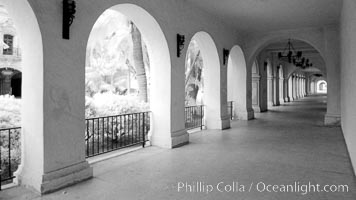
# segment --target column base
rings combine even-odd
[[[70,186],[75,184],[89,179],[93,177],[93,170],[90,166],[87,161],[83,161],[74,165],[44,174],[41,179],[42,183],[33,184],[31,179],[27,181],[25,176],[20,175],[19,180],[20,183],[26,186],[26,185],[33,189],[41,194],[45,194],[56,191],[65,187]]]
[[[154,135],[151,137],[152,145],[164,148],[168,148],[170,149],[178,147],[183,146],[189,143],[189,135],[186,130],[181,130],[172,133],[172,136],[163,137],[155,136]]]
[[[287,97],[285,97],[284,100],[285,103],[290,102],[289,98]]]
[[[230,129],[231,128],[230,117],[231,116],[226,116],[222,118],[221,123],[221,130]]]
[[[236,113],[237,119],[242,120],[250,120],[254,119],[254,110],[252,109],[245,111],[237,111]]]
[[[327,113],[326,115],[325,113],[324,124],[324,125],[329,126],[340,126],[341,124],[341,118],[340,114],[333,114]]]
[[[260,113],[261,111],[261,110],[260,106],[256,105],[257,106],[253,106],[253,111],[257,113]]]
[[[282,98],[281,97],[279,101],[281,105],[282,104],[286,101]]]
[[[272,107],[275,106],[273,102],[268,102],[267,106],[268,104],[268,107]]]

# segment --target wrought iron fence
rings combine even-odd
[[[1,184],[0,185],[0,189],[1,191],[1,186],[7,184],[11,183],[15,177],[14,173],[17,169],[20,163],[21,159],[21,146],[20,142],[21,128],[18,127],[14,128],[0,129],[0,167],[1,165],[0,180]]]
[[[196,106],[189,106],[185,107],[185,128],[187,129],[191,129],[198,128],[202,129],[204,125],[204,106],[202,105],[198,105]]]
[[[131,146],[140,144],[144,147],[147,140],[147,135],[150,129],[150,112],[142,112],[138,113],[134,113],[111,116],[101,117],[86,119],[86,135],[85,139],[86,147],[86,157],[91,157],[123,148]]]
[[[234,110],[233,103],[235,102],[231,101],[228,101],[228,106],[227,104],[228,109],[228,113],[230,117],[231,120],[235,119],[234,118],[234,113],[233,108]]]

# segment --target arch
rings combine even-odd
[[[169,50],[166,38],[160,26],[153,16],[141,7],[136,5],[126,3],[128,4],[117,4],[107,9],[110,9],[116,11],[124,15],[136,25],[140,31],[144,41],[146,43],[150,61],[150,98],[150,110],[152,111],[151,126],[149,135],[151,143],[154,145],[170,148],[174,145],[170,134],[171,132],[171,96],[165,94],[171,94],[171,63]]]
[[[322,63],[321,68],[317,68],[325,75],[327,75],[326,62],[326,52],[324,51],[323,44],[323,38],[316,33],[302,35],[304,34],[285,34],[279,33],[281,34],[275,34],[269,35],[259,38],[250,46],[248,54],[248,65],[251,66],[253,65],[253,60],[261,53],[264,48],[273,43],[278,42],[285,40],[290,39],[298,40],[306,43],[311,46],[317,51],[319,52]],[[295,72],[299,72],[299,69],[295,68],[294,70],[285,70],[286,77],[288,77]],[[290,69],[290,67],[287,68]]]
[[[247,107],[247,101],[246,80],[247,76],[245,56],[241,48],[237,45],[232,47],[228,60],[227,73],[228,81],[227,79],[228,85],[228,101],[234,101],[235,112],[234,115],[239,119],[248,120]],[[256,73],[258,72],[256,64],[255,69]]]
[[[22,52],[22,101],[22,120],[21,124],[22,130],[21,139],[22,149],[21,164],[18,170],[15,174],[16,177],[21,179],[21,183],[25,185],[30,185],[40,192],[40,185],[44,171],[44,155],[43,151],[44,147],[44,134],[43,113],[44,109],[43,98],[44,85],[43,70],[43,51],[42,36],[36,16],[27,0],[22,0],[8,1],[0,0],[0,4],[4,5],[10,16],[13,20],[20,39]]]
[[[321,37],[317,35],[311,34],[305,34],[307,35],[299,34],[273,34],[262,37],[261,37],[251,46],[248,59],[249,63],[252,63],[254,58],[261,52],[264,48],[273,43],[290,39],[293,39],[302,41],[310,45],[317,50],[320,54],[323,60],[325,60],[325,55],[324,48],[322,48],[323,42]]]
[[[255,75],[260,75],[260,72],[258,71],[260,71],[258,63],[259,62],[255,59],[254,63],[253,61],[252,70],[252,74]]]
[[[316,83],[316,93],[320,94],[324,94],[327,93],[327,82],[323,79],[319,79],[321,80],[317,80]]]
[[[220,66],[219,57],[215,43],[212,37],[206,32],[202,31],[195,33],[191,40],[196,41],[201,51],[201,54],[204,65],[204,92],[203,97],[205,106],[205,116],[206,124],[207,128],[212,129],[221,129],[221,110],[220,87]]]

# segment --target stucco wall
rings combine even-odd
[[[341,20],[341,109],[342,127],[347,145],[354,169],[354,172],[356,172],[356,110],[355,104],[356,100],[356,83],[355,79],[356,75],[356,14],[356,2],[353,0],[344,0],[342,13]]]

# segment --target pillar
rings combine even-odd
[[[296,87],[296,99],[300,99],[299,89],[300,89],[299,85],[300,81],[299,82],[299,77],[300,76],[296,75],[296,85],[295,83]]]
[[[273,97],[274,99],[274,94],[273,87],[274,89],[273,78],[274,80],[273,76],[268,76],[267,79],[267,88],[268,96],[267,94],[268,101],[267,99],[268,103],[268,107],[273,106],[274,106]]]
[[[281,77],[279,79],[279,101],[280,103],[284,103],[284,96],[285,92],[284,87],[284,79],[285,78]]]
[[[296,100],[297,99],[296,94],[296,77],[294,74],[292,77],[292,94],[293,100]]]
[[[291,75],[288,79],[288,101],[290,102],[294,101],[293,94],[293,75]]]
[[[254,112],[261,112],[260,101],[260,79],[261,79],[260,75],[256,74],[252,74],[252,105]]]

